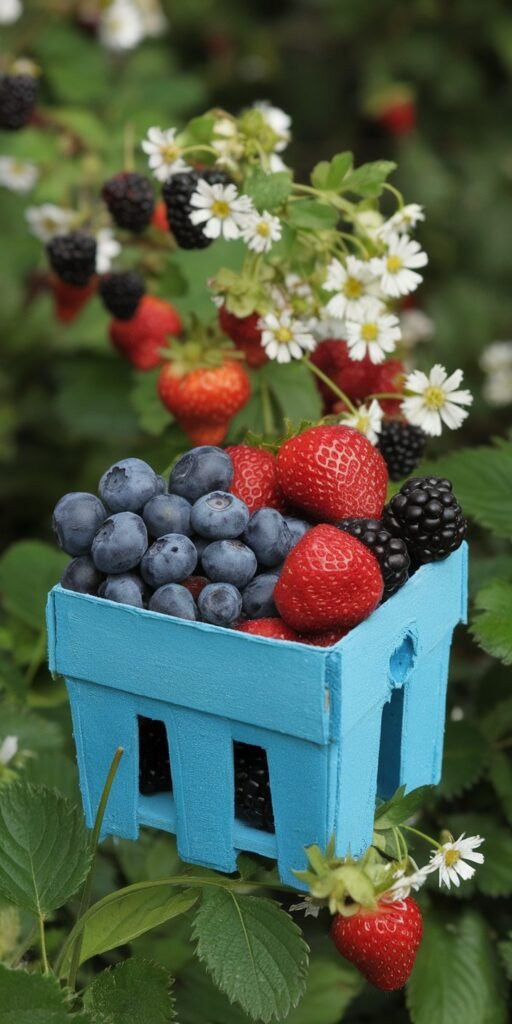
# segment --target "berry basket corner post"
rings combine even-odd
[[[125,751],[111,792],[103,833],[136,839],[142,824],[176,833],[179,853],[185,861],[232,873],[239,851],[250,851],[277,859],[281,880],[300,889],[292,871],[305,868],[304,847],[316,842],[323,848],[335,833],[337,853],[359,855],[371,843],[376,796],[387,797],[401,784],[411,789],[440,780],[449,656],[453,628],[467,617],[467,544],[444,561],[423,566],[396,595],[331,648],[320,648],[263,638],[122,605],[55,587],[49,594],[47,613],[50,668],[65,677],[70,699],[85,815],[91,827],[115,748],[122,746]],[[234,744],[246,744],[264,749],[267,757],[275,830],[256,829],[235,816]],[[170,764],[168,791],[149,796],[139,792],[140,718],[156,719],[167,738]]]

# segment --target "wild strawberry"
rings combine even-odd
[[[411,134],[416,126],[416,110],[414,102],[410,99],[401,99],[390,103],[380,111],[378,118],[379,122],[394,136],[403,136]]]
[[[240,318],[229,312],[223,304],[219,311],[219,323],[222,330],[234,343],[237,349],[243,352],[250,367],[257,368],[268,362],[268,358],[261,344],[261,332],[258,326],[259,314],[253,313],[248,316]]]
[[[162,359],[160,352],[167,344],[168,335],[177,335],[181,329],[181,320],[175,308],[163,299],[147,294],[141,298],[133,318],[126,320],[112,320],[110,327],[110,338],[114,347],[138,369],[145,370],[158,366]]]
[[[229,353],[219,350],[210,357],[217,361],[217,366],[209,360],[209,354],[205,354],[205,363],[201,365],[201,356],[196,354],[194,341],[181,346],[181,352],[163,366],[158,380],[158,393],[163,403],[175,417],[189,437],[197,444],[219,444],[225,436],[230,420],[244,405],[250,396],[250,383],[245,369],[237,362],[229,358]],[[205,430],[210,439],[205,441]],[[216,428],[211,434],[211,428]]]
[[[169,227],[165,202],[162,200],[157,200],[150,223],[154,227],[160,232],[168,234],[169,232]]]
[[[355,965],[371,984],[384,991],[392,991],[404,987],[411,973],[423,933],[423,923],[420,908],[411,897],[392,903],[380,902],[375,909],[362,909],[352,916],[335,915],[331,928],[332,941],[340,954]]]
[[[236,630],[253,635],[260,635],[269,638],[281,640],[298,641],[300,639],[296,632],[282,620],[276,617],[274,618],[262,618],[243,622],[234,627]]]
[[[349,516],[380,518],[385,500],[388,474],[385,462],[380,453],[361,433],[349,427],[324,425],[311,428],[283,443],[277,457],[277,476],[280,489],[290,503],[308,513],[317,520],[332,521]]]
[[[94,293],[97,286],[97,280],[95,276],[86,286],[78,286],[69,284],[52,274],[49,279],[50,287],[53,294],[55,315],[58,321],[65,323],[70,323],[75,319]]]
[[[272,507],[284,511],[284,500],[277,483],[276,462],[272,452],[242,444],[238,445],[230,446],[225,450],[230,456],[234,466],[234,476],[230,491],[245,502],[251,514],[258,509],[265,507]]]
[[[300,632],[322,633],[329,630],[341,630],[355,626],[369,615],[379,603],[383,592],[383,579],[377,559],[360,541],[328,524],[322,524],[309,530],[288,555],[274,591],[274,602],[281,616],[288,625]]]

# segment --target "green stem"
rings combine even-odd
[[[338,230],[337,234],[342,238],[346,239],[358,247],[361,251],[366,261],[368,258],[368,251],[366,247],[362,241],[356,235]]]
[[[41,913],[38,918],[39,934],[41,951],[41,955],[43,967],[43,972],[45,975],[49,974],[49,967],[47,955],[44,925],[44,917]]]
[[[270,394],[267,382],[261,379],[260,386],[260,390],[262,410],[264,429],[265,434],[273,435],[275,433],[275,429]]]
[[[375,393],[368,396],[367,397],[366,401],[385,399],[392,399],[399,400],[403,401],[405,393]]]
[[[403,196],[399,190],[388,182],[384,182],[383,187],[385,189],[393,194],[397,200],[398,204],[398,208],[401,209],[404,207],[404,200]]]
[[[357,409],[348,397],[328,376],[306,357],[303,357],[303,361],[310,370],[327,386],[328,386],[337,397],[346,404],[347,408],[355,415],[357,415]]]
[[[402,858],[402,849],[400,839],[400,835],[398,827],[393,827],[393,834],[397,855],[397,859],[399,862]]]
[[[442,844],[438,842],[424,833],[418,830],[411,826],[403,824],[401,827],[421,838],[438,849],[442,849]]]
[[[46,647],[46,632],[43,628],[34,646],[33,654],[30,662],[25,672],[24,679],[24,686],[28,689],[31,685],[44,658]]]
[[[183,156],[193,152],[203,151],[215,156],[218,157],[219,155],[218,151],[213,147],[206,144],[197,144],[186,147],[181,151],[181,155]]]

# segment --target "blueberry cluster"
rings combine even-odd
[[[199,620],[227,628],[245,617],[251,619],[277,615],[272,595],[283,563],[290,550],[310,527],[309,522],[283,515],[274,508],[261,508],[251,515],[245,503],[229,491],[235,470],[228,453],[214,446],[203,446],[190,450],[175,463],[168,483],[139,458],[125,458],[112,466],[102,475],[98,488],[99,496],[82,492],[69,493],[59,500],[53,515],[53,526],[59,546],[72,556],[60,583],[68,589],[190,620]]]

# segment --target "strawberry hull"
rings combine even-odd
[[[115,748],[125,748],[104,819],[104,834],[136,839],[142,824],[176,833],[179,853],[185,861],[232,873],[239,851],[250,851],[277,859],[281,880],[300,889],[292,871],[305,868],[304,846],[316,843],[324,848],[334,832],[338,854],[360,855],[371,842],[376,796],[387,797],[401,784],[410,789],[440,781],[449,654],[453,628],[466,617],[466,544],[444,561],[422,567],[397,594],[333,646],[324,648],[274,640],[171,617],[56,588],[50,592],[47,609],[50,668],[67,679],[86,821],[91,827]],[[260,832],[234,817],[234,741],[263,747],[267,755],[276,832]],[[146,797],[139,792],[138,715],[164,722],[168,737],[173,791]]]

